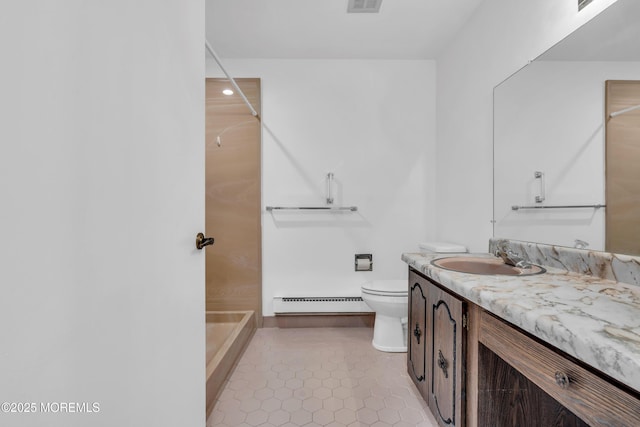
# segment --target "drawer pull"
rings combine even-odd
[[[566,389],[568,388],[570,384],[570,380],[567,374],[563,372],[559,371],[558,370],[555,374],[555,378],[556,384],[562,388],[562,389]]]
[[[417,322],[414,330],[413,333],[414,336],[417,340],[417,344],[420,344],[420,338],[421,334],[422,334],[420,330],[419,325]]]
[[[444,357],[440,349],[438,352],[438,358],[437,363],[439,368],[443,371],[445,378],[448,378],[448,371],[447,373],[448,363],[447,361]]]

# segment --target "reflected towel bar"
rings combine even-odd
[[[530,209],[563,209],[586,208],[591,208],[598,209],[607,207],[603,204],[592,204],[588,205],[551,205],[529,206],[522,206],[514,205],[510,208],[515,211],[519,210]]]
[[[359,209],[355,206],[340,207],[338,206],[322,206],[314,207],[310,206],[306,207],[293,207],[271,206],[266,206],[266,210],[270,212],[274,210],[315,210],[338,211],[356,211]]]

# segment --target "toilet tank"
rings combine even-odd
[[[467,249],[465,246],[453,243],[445,242],[424,242],[419,244],[420,252],[425,254],[442,253],[466,253]]]

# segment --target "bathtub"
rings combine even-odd
[[[254,311],[207,311],[206,316],[206,413],[208,417],[212,410],[227,378],[231,373],[256,329],[256,323]]]

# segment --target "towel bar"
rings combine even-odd
[[[586,208],[592,208],[597,209],[607,207],[603,204],[591,204],[589,205],[551,205],[529,206],[522,206],[514,205],[511,207],[513,211],[528,209],[563,209]]]
[[[348,206],[344,207],[338,206],[316,206],[318,207],[310,206],[302,206],[298,207],[290,206],[292,207],[276,206],[266,206],[266,211],[270,212],[274,210],[309,210],[340,211],[356,211],[359,209],[355,206]]]

